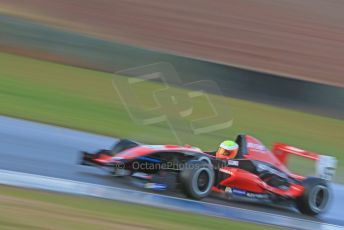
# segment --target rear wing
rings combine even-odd
[[[278,158],[280,162],[287,166],[288,160],[288,156],[293,155],[299,156],[305,158],[315,161],[316,163],[315,167],[316,171],[316,176],[328,180],[332,180],[335,174],[335,173],[337,162],[336,158],[331,156],[322,155],[315,153],[303,150],[295,147],[280,143],[276,143],[273,147],[272,151],[274,155]]]

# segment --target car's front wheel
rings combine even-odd
[[[194,199],[201,199],[207,196],[211,193],[214,182],[214,169],[209,163],[201,161],[196,160],[192,160],[187,163],[180,173],[180,178],[183,189],[188,196]]]

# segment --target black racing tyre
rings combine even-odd
[[[200,162],[210,163],[208,164],[212,165],[212,163],[209,157],[201,155],[202,156],[198,156],[193,159],[193,160],[202,161]]]
[[[296,200],[296,205],[298,209],[301,213],[314,216],[324,212],[327,207],[330,200],[330,194],[331,196],[330,190],[328,187],[326,180],[319,178],[314,177],[310,177],[301,182],[303,186],[304,186],[305,190],[303,195]]]
[[[185,166],[180,173],[180,181],[183,189],[187,196],[191,198],[199,200],[207,196],[211,193],[214,182],[214,169],[209,163],[202,161],[195,160],[191,160],[185,164]]]

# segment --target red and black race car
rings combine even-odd
[[[230,197],[243,197],[256,200],[277,202],[282,201],[292,201],[301,213],[316,215],[324,211],[329,203],[331,193],[327,181],[334,175],[335,167],[335,158],[323,156],[283,144],[275,144],[271,152],[259,140],[247,135],[238,135],[236,142],[240,147],[236,158],[225,161],[215,158],[215,152],[204,152],[197,148],[190,146],[162,145],[147,145],[125,139],[120,141],[110,150],[101,150],[96,153],[82,152],[81,165],[94,165],[107,169],[115,176],[128,176],[134,184],[147,188],[157,190],[180,190],[193,199],[201,199],[207,196],[212,192],[221,193]],[[290,154],[301,156],[318,162],[317,166],[320,177],[304,177],[291,173],[286,167],[287,157]]]

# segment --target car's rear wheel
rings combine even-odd
[[[180,174],[180,178],[182,187],[186,194],[190,197],[194,199],[201,199],[209,195],[211,192],[212,187],[214,183],[214,171],[212,167],[209,163],[195,160],[191,160],[193,161],[188,162],[182,170]]]
[[[317,215],[325,211],[329,203],[331,194],[326,181],[324,179],[312,177],[310,177],[305,179],[302,183],[305,189],[304,194],[296,200],[296,205],[300,212],[309,215]]]

